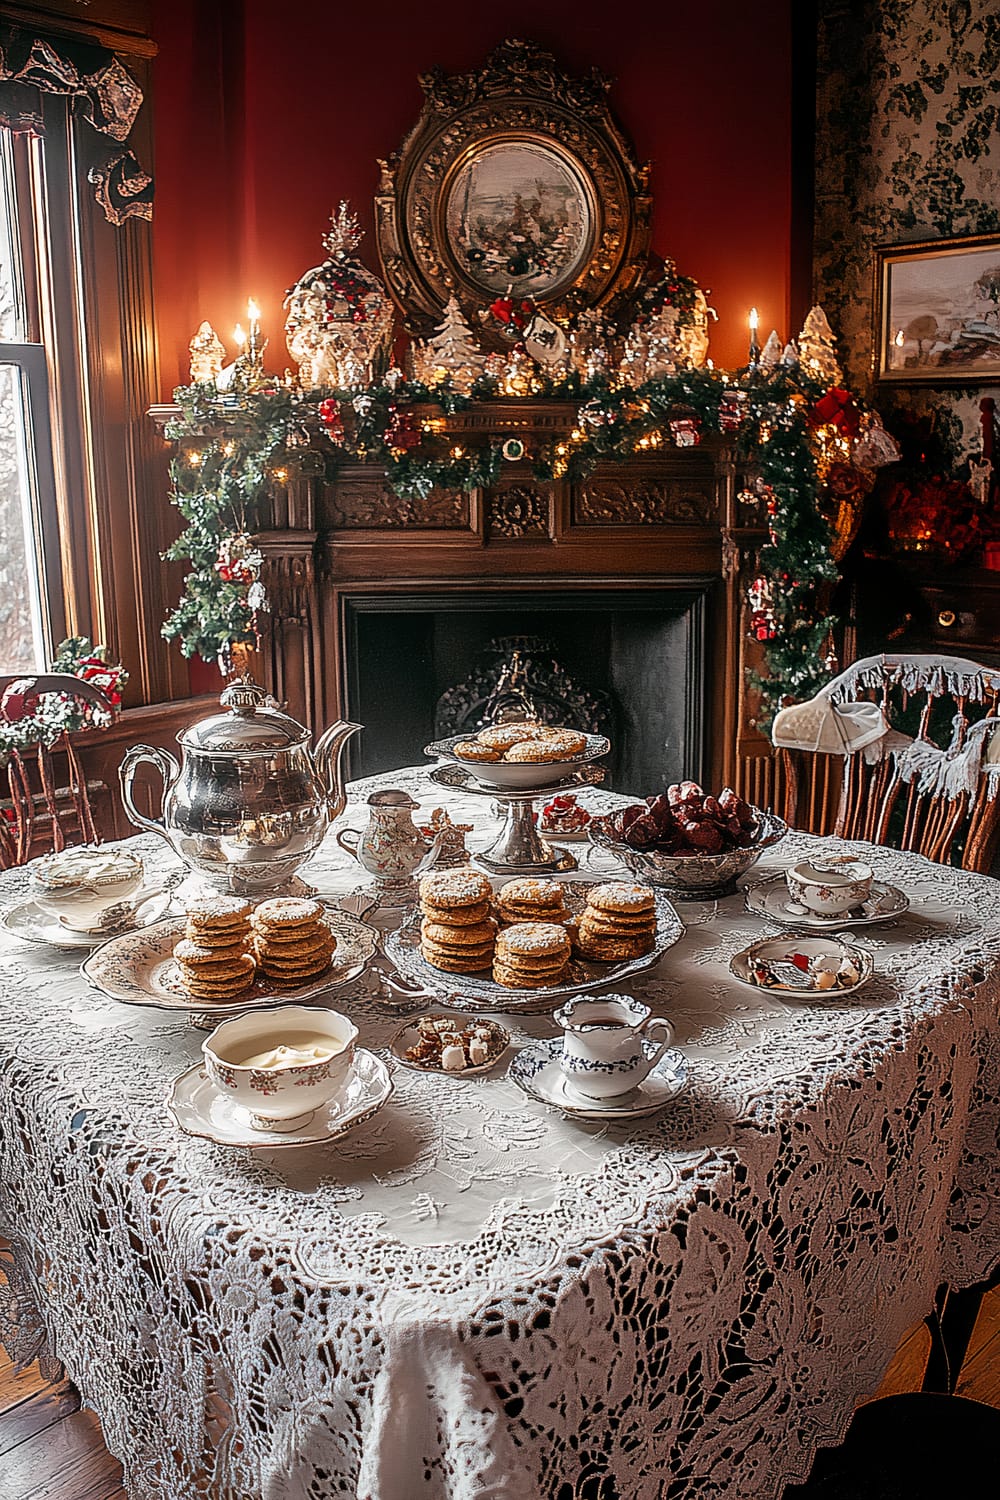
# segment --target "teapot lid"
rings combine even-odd
[[[220,701],[227,712],[212,715],[185,729],[177,738],[184,749],[221,754],[271,754],[300,746],[309,739],[309,731],[297,721],[280,711],[275,701],[265,690],[248,677],[232,681],[223,691]]]

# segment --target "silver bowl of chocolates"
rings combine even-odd
[[[787,831],[787,824],[774,813],[755,807],[727,787],[717,796],[706,794],[698,784],[690,781],[669,785],[666,792],[592,820],[587,831],[592,845],[621,861],[639,881],[661,888],[680,899],[716,899],[734,892],[738,878],[754,865],[763,851],[777,844]]]

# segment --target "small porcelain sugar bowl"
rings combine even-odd
[[[40,909],[75,931],[89,931],[99,928],[111,909],[135,895],[143,885],[144,869],[142,859],[129,849],[116,846],[85,845],[63,850],[43,858],[32,867],[32,898]]]
[[[841,916],[864,903],[870,895],[874,873],[869,865],[849,855],[820,856],[799,863],[786,870],[786,882],[792,901],[807,911],[819,916],[830,917]]]

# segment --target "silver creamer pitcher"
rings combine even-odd
[[[343,745],[363,726],[342,720],[330,726],[311,750],[308,730],[281,710],[265,690],[248,678],[231,682],[220,696],[224,713],[213,714],[177,735],[184,754],[180,766],[171,752],[140,744],[127,750],[119,771],[125,810],[134,826],[159,833],[187,864],[220,889],[249,894],[270,892],[286,884],[319,847],[330,824],[342,813],[346,802],[340,767]],[[136,807],[133,796],[134,771],[141,762],[152,762],[164,780],[161,819],[148,818]]]

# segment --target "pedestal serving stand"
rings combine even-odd
[[[430,771],[430,779],[442,787],[476,796],[489,798],[505,809],[502,827],[493,844],[485,851],[472,855],[473,861],[492,874],[512,876],[563,873],[577,868],[578,860],[569,850],[549,843],[538,834],[533,817],[533,805],[559,793],[600,785],[605,779],[605,768],[591,765],[581,766],[563,780],[540,787],[509,788],[480,782],[470,770],[454,765],[443,765]]]

